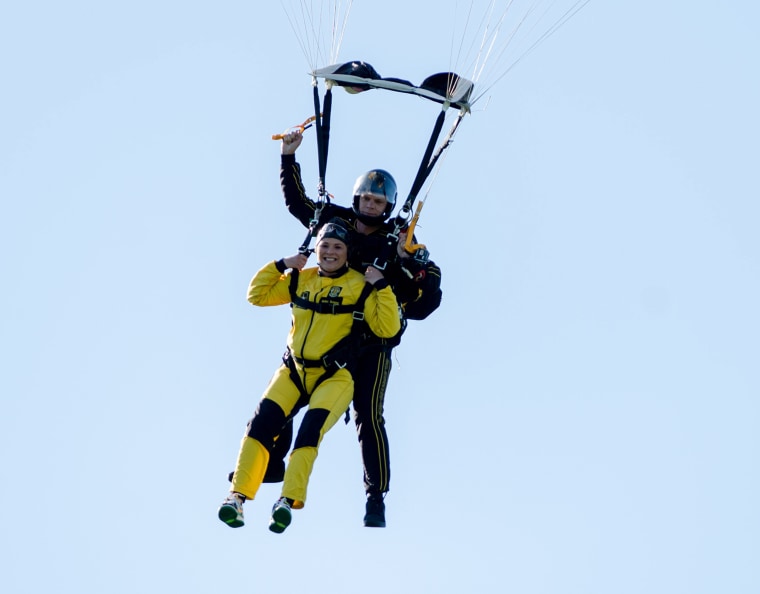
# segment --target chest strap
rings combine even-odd
[[[299,275],[298,269],[292,269],[289,288],[292,305],[298,307],[316,312],[322,314],[342,314],[351,313],[355,323],[360,322],[364,320],[364,303],[374,287],[370,283],[366,283],[356,303],[352,304],[338,304],[327,302],[313,302],[298,295],[297,291]]]

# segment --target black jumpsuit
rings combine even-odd
[[[389,447],[383,414],[385,393],[390,372],[392,349],[399,344],[407,319],[423,319],[440,304],[442,294],[440,289],[441,271],[432,261],[420,262],[411,258],[401,260],[397,255],[395,245],[388,249],[387,235],[394,229],[392,223],[385,223],[380,229],[369,235],[354,232],[349,263],[351,267],[361,272],[377,260],[387,258],[388,263],[383,272],[402,306],[405,318],[400,332],[394,338],[380,338],[367,329],[364,333],[356,371],[354,375],[355,384],[353,401],[354,415],[363,462],[365,491],[369,494],[383,494],[389,490],[390,472]],[[280,178],[287,209],[307,228],[315,212],[316,204],[306,195],[301,179],[300,168],[294,155],[282,155]],[[319,220],[323,223],[335,218],[343,219],[349,228],[354,230],[357,217],[353,210],[329,203],[324,206]]]

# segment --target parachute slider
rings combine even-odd
[[[453,72],[442,72],[429,76],[419,85],[415,85],[406,80],[393,77],[381,77],[371,64],[360,61],[353,61],[340,64],[335,64],[315,70],[311,75],[316,78],[323,78],[327,82],[339,85],[352,94],[372,89],[382,89],[416,95],[448,106],[450,105],[468,112],[470,108],[470,99],[472,95],[474,86],[473,82],[464,78]]]
[[[316,120],[316,116],[313,115],[308,118],[302,123],[289,128],[284,132],[280,134],[273,134],[271,137],[272,140],[281,140],[288,134],[295,131],[299,131],[302,132],[311,127],[312,123]]]

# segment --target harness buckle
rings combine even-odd
[[[348,362],[341,363],[333,357],[328,353],[322,357],[321,361],[324,368],[327,369],[333,364],[337,369],[342,369],[347,368]]]

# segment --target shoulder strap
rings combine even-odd
[[[295,302],[296,299],[298,299],[297,292],[298,281],[299,275],[299,270],[295,268],[291,270],[291,274],[289,286],[289,290],[291,298],[291,301]]]

